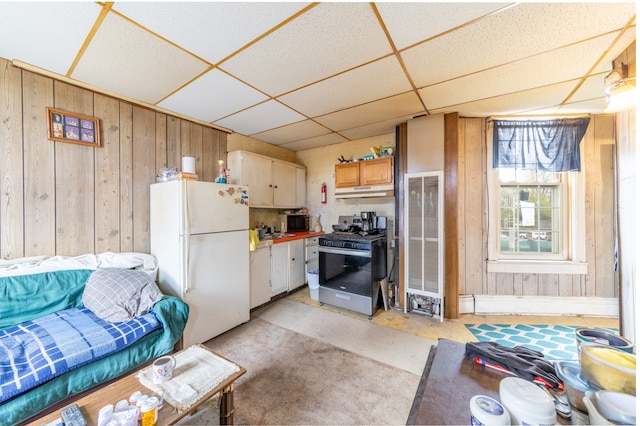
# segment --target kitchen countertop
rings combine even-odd
[[[306,231],[304,232],[291,232],[287,234],[293,234],[284,238],[279,238],[275,239],[267,238],[260,240],[260,241],[257,247],[259,248],[271,246],[269,245],[274,244],[286,242],[295,240],[324,235],[324,232]]]

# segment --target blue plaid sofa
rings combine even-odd
[[[9,261],[0,260],[0,417],[2,424],[18,424],[34,418],[53,404],[124,374],[159,356],[171,352],[183,333],[189,313],[188,306],[178,298],[158,293],[150,311],[125,320],[112,321],[104,319],[83,305],[83,295],[93,273],[104,268],[114,268],[120,271],[145,271],[154,282],[157,274],[157,263],[151,255],[139,253],[105,253],[97,255],[86,255],[75,257],[47,257],[25,258]]]

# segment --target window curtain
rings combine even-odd
[[[590,118],[579,118],[535,121],[515,120],[494,120],[493,125],[493,168],[516,168],[551,172],[580,171],[580,154],[579,145],[586,131]]]

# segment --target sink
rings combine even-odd
[[[271,234],[271,238],[274,239],[278,239],[290,237],[295,236],[295,234],[287,233],[273,233],[275,234]]]

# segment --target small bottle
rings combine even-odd
[[[141,397],[142,393],[141,391],[134,391],[129,398],[129,404],[133,406],[136,406],[138,399]]]
[[[140,408],[141,414],[141,426],[152,426],[156,424],[157,420],[157,415],[158,399],[155,397],[150,397],[145,399]]]
[[[218,167],[219,169],[218,176],[216,179],[216,183],[225,184],[227,183],[226,174],[224,166],[224,161],[222,160],[218,160]]]

